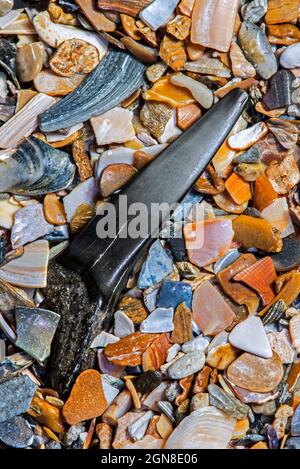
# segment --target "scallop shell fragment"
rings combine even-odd
[[[231,439],[237,421],[232,417],[226,414],[214,407],[210,406],[201,408],[193,412],[187,417],[183,419],[181,423],[177,426],[168,439],[165,445],[165,449],[225,449]]]
[[[38,126],[38,116],[55,103],[55,99],[42,93],[35,96],[19,111],[10,119],[1,126],[0,131],[0,148],[14,148],[24,137],[28,137]]]
[[[96,68],[99,63],[99,53],[96,47],[80,39],[70,39],[63,42],[58,48],[52,56],[49,62],[49,64],[52,70],[59,75],[66,77],[71,77],[78,73],[78,74],[82,73],[87,74]]]
[[[76,90],[54,105],[54,107],[43,113],[40,119],[40,129],[43,131],[52,131],[78,124],[85,121],[94,116],[98,116],[120,104],[123,100],[127,98],[143,84],[144,76],[145,66],[126,52],[119,50],[111,50],[105,58],[99,65]]]
[[[37,203],[20,209],[15,215],[14,220],[14,224],[12,228],[11,236],[11,240],[13,249],[23,246],[23,245],[42,237],[52,231],[53,225],[49,224],[45,219],[43,209],[43,204]]]
[[[196,0],[192,15],[191,39],[193,43],[224,52],[228,52],[233,34],[235,20],[239,4],[239,0]]]

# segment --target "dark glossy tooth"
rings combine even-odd
[[[23,142],[16,152],[15,152],[6,159],[2,169],[0,159],[0,192],[6,191],[17,194],[28,195],[41,195],[61,190],[69,186],[74,177],[75,171],[75,165],[72,164],[68,154],[52,147],[39,139],[31,136],[29,139]]]
[[[40,129],[47,132],[69,127],[85,121],[94,116],[100,115],[118,105],[127,98],[143,84],[144,80],[144,72],[146,67],[132,56],[125,52],[120,50],[111,50],[99,65],[77,89],[52,107],[41,115],[40,120]]]
[[[292,83],[294,79],[292,72],[285,70],[280,70],[271,78],[270,82],[270,86],[268,92],[264,95],[263,101],[267,108],[271,110],[288,106],[292,104]]]

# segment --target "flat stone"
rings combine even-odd
[[[174,329],[171,336],[171,342],[174,343],[183,344],[191,340],[193,336],[192,323],[192,314],[191,310],[187,307],[185,303],[181,303],[176,309],[174,317]]]
[[[233,329],[229,335],[229,342],[234,346],[242,350],[264,358],[272,358],[272,350],[270,345],[261,320],[259,317],[253,316],[249,316],[246,320],[241,322]]]
[[[158,296],[157,303],[157,307],[167,308],[171,307],[176,309],[179,304],[185,303],[188,308],[191,308],[192,302],[192,286],[189,284],[184,282],[164,280]]]
[[[152,312],[147,318],[147,319],[142,322],[140,326],[140,331],[144,333],[158,333],[169,332],[174,329],[173,318],[174,312],[173,308],[158,308]]]
[[[122,338],[135,332],[135,328],[133,322],[123,311],[119,310],[115,312],[114,317],[114,333],[116,337]]]
[[[0,424],[0,440],[8,446],[16,448],[24,448],[32,444],[34,435],[30,425],[24,417],[16,416]]]
[[[186,353],[197,351],[205,352],[210,342],[209,339],[201,336],[199,336],[187,342],[182,345],[182,350],[185,354]]]
[[[250,391],[265,393],[273,390],[280,382],[283,376],[283,367],[279,356],[274,352],[272,358],[267,359],[258,357],[248,353],[244,353],[228,366],[227,373],[228,379],[234,384]]]
[[[168,363],[175,359],[175,358],[180,351],[181,350],[181,346],[180,345],[175,343],[169,348],[167,353],[166,362]]]
[[[280,108],[288,106],[292,104],[292,91],[293,93],[292,85],[294,77],[291,71],[285,70],[280,70],[271,78],[268,91],[263,97],[263,101],[267,108],[271,110]]]
[[[38,239],[46,235],[52,231],[53,225],[48,223],[44,216],[43,205],[39,203],[35,204],[29,205],[20,209],[16,213],[14,217],[14,224],[12,229],[11,236],[12,247],[15,249]]]
[[[297,437],[300,436],[300,406],[299,404],[296,408],[292,418],[291,427],[291,434],[293,437]]]
[[[156,240],[150,248],[148,252],[148,256],[142,267],[139,277],[138,282],[138,288],[144,289],[152,286],[164,279],[168,275],[173,271],[173,262],[171,258],[167,253],[159,240]]]
[[[31,403],[35,392],[38,386],[26,375],[24,375],[19,377],[13,378],[1,384],[0,385],[0,423],[4,422],[12,418],[25,412],[29,409]]]
[[[49,310],[34,308],[17,307],[15,310],[15,316],[17,332],[17,338],[16,345],[39,361],[43,361],[50,356],[51,348],[51,344],[58,324],[60,319],[59,315]]]
[[[195,351],[184,355],[173,363],[168,369],[168,374],[171,379],[181,379],[191,375],[197,372],[202,369],[205,363],[205,357],[204,353],[199,351]]]

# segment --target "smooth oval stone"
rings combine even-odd
[[[262,79],[269,79],[277,72],[278,66],[277,60],[267,37],[262,29],[249,21],[244,21],[240,29],[238,37],[238,41],[246,57],[255,68]]]
[[[258,357],[248,353],[244,353],[238,358],[228,367],[227,372],[228,379],[234,384],[250,391],[257,392],[268,392],[273,390],[280,382],[283,376],[283,368],[282,363],[278,355],[274,353],[272,358],[267,359]]]
[[[0,425],[0,440],[5,444],[12,447],[17,448],[24,448],[31,445],[33,440],[33,432],[30,425],[25,418],[18,416],[3,422]]]
[[[171,379],[181,379],[191,375],[201,370],[205,363],[205,356],[203,352],[199,351],[195,351],[186,354],[174,362],[168,369],[168,374]]]
[[[185,354],[186,353],[197,351],[201,351],[202,352],[206,351],[210,341],[208,338],[199,336],[187,342],[182,345],[182,350]]]
[[[280,57],[280,64],[283,68],[290,69],[300,67],[300,44],[299,42],[286,47],[286,48],[283,52]]]

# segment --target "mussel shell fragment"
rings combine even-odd
[[[293,234],[283,240],[283,246],[282,251],[271,256],[273,260],[274,266],[277,272],[285,272],[298,266],[300,261],[300,237],[295,234]]]
[[[54,105],[40,116],[40,129],[43,131],[54,131],[63,128],[69,127],[85,121],[91,117],[100,115],[118,105],[124,100],[133,94],[144,82],[144,72],[146,67],[126,52],[112,49],[100,64],[76,90]]]
[[[26,195],[42,195],[47,193],[56,192],[69,186],[74,177],[75,171],[75,165],[72,164],[68,154],[52,147],[36,137],[31,137],[24,141],[15,153],[10,156],[9,171],[0,174],[0,190],[8,191],[12,193]],[[10,175],[14,170],[15,173]]]

